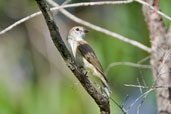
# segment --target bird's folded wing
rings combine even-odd
[[[103,72],[103,71],[102,67],[95,54],[93,50],[88,44],[86,41],[79,41],[78,44],[78,49],[82,55],[82,57],[83,55],[85,59],[96,68],[96,70],[100,72],[106,81],[107,83],[107,80]]]

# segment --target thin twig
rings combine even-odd
[[[47,2],[54,6],[56,6],[55,8],[51,8],[52,12],[53,10],[57,10],[58,9],[66,16],[72,20],[78,23],[88,27],[95,30],[106,34],[118,39],[128,43],[137,47],[146,51],[150,53],[151,52],[151,48],[148,47],[136,41],[130,39],[119,34],[112,32],[108,30],[92,24],[81,19],[75,16],[68,12],[64,9],[60,9],[59,8],[59,5],[53,1],[51,0],[47,0]],[[6,32],[10,30],[14,27],[18,25],[18,24],[23,22],[29,19],[29,18],[33,18],[33,17],[41,14],[41,12],[37,12],[33,14],[32,15],[27,17],[20,20],[16,23],[13,24],[0,32],[0,35],[5,33]],[[61,7],[63,7],[62,5]]]
[[[20,24],[21,24],[26,21],[33,18],[34,17],[39,15],[43,13],[39,12],[41,11],[34,13],[28,16],[23,18],[16,22],[7,27],[1,31],[0,30],[0,35],[1,35],[11,30],[15,27],[19,25]]]
[[[128,107],[127,111],[129,111],[132,107],[133,106],[134,106],[137,101],[138,101],[146,95],[150,93],[150,92],[154,90],[155,89],[151,88],[150,89],[141,95]]]
[[[57,7],[57,9],[61,9],[68,8],[76,7],[89,6],[93,6],[97,5],[95,6],[100,5],[111,5],[124,4],[133,3],[131,2],[135,1],[143,5],[147,6],[158,13],[160,15],[171,21],[171,17],[170,17],[157,9],[152,6],[146,2],[145,2],[141,0],[128,0],[126,1],[107,1],[93,2],[89,2],[77,3],[65,5]]]
[[[111,97],[110,98],[121,110],[124,114],[127,114],[127,112],[124,107],[123,107],[118,103]]]
[[[121,35],[110,31],[101,27],[94,25],[79,18],[66,11],[65,9],[61,9],[58,11],[61,11],[65,16],[78,23],[88,27],[95,30],[111,36],[118,39],[130,44],[135,46],[148,52],[149,53],[151,52],[151,48],[148,47],[136,41],[130,39]],[[47,0],[48,2],[49,3],[54,6],[58,7],[59,6],[58,4],[51,0]]]
[[[78,18],[74,16],[65,10],[64,9],[60,9],[61,8],[70,7],[74,6],[74,4],[69,4],[71,5],[69,6],[66,5],[60,6],[51,0],[48,0],[48,2],[52,5],[57,7],[51,9],[51,10],[55,10],[58,9],[66,16],[76,22],[83,25],[91,28],[95,30],[106,34],[111,36],[128,43],[140,48],[150,53],[151,51],[152,50],[148,47],[136,41],[132,40],[131,40],[128,38],[116,33],[112,32],[108,30],[92,24]],[[22,19],[8,27],[0,32],[0,35],[5,33],[6,32],[10,30],[14,27],[23,22],[31,18],[33,18],[33,17],[41,14],[41,12],[37,12],[33,14],[32,15]],[[114,4],[124,3],[128,3],[132,1],[133,0],[130,0],[126,1],[115,1],[98,2],[92,3],[91,1],[90,5],[94,5],[97,4],[99,5],[108,4],[112,2]],[[89,4],[87,3],[83,3],[87,6]],[[79,5],[77,4],[75,4],[77,6]]]
[[[128,62],[116,62],[111,64],[107,67],[107,68],[105,72],[106,76],[108,74],[109,70],[113,67],[121,65],[124,65],[133,67],[137,67],[142,68],[151,69],[151,66],[149,65],[145,65],[139,64]]]
[[[100,5],[108,5],[113,4],[111,5],[117,4],[121,4],[126,3],[124,4],[132,2],[134,0],[129,0],[127,1],[109,1],[93,2],[80,3],[70,4],[66,4],[68,1],[65,3],[65,2],[61,5],[63,6],[60,6],[54,2],[52,1],[46,1],[48,2],[52,5],[55,6],[57,7],[51,8],[52,11],[61,9],[66,8],[76,7],[85,6]],[[18,25],[32,18],[41,14],[43,13],[39,12],[41,11],[34,13],[29,16],[25,17],[26,18],[21,19],[18,21],[9,26],[1,31],[0,30],[0,35],[5,33]]]
[[[54,2],[51,2],[51,0],[47,1],[52,4],[50,5],[57,6],[55,9],[53,7],[52,11],[53,10],[59,9],[64,10],[61,12],[67,11],[60,8],[64,8],[75,7],[86,6],[103,5],[108,5],[112,4],[110,5],[117,4],[125,4],[130,3],[134,1],[138,2],[149,7],[154,10],[159,14],[163,16],[169,20],[171,20],[171,17],[170,17],[163,13],[157,10],[157,9],[145,2],[140,0],[135,0],[119,1],[109,1],[95,2],[91,2],[79,3],[71,4],[60,6]],[[130,40],[127,38],[115,33],[109,31],[105,29],[99,30],[100,28],[97,26],[92,26],[90,27],[90,23],[84,23],[82,19],[81,21],[83,22],[80,22],[79,18],[73,18],[75,16],[72,16],[72,21],[73,19],[76,23],[77,22],[81,24],[87,26],[93,29],[96,28],[95,30],[96,30],[117,38],[125,42],[129,43],[146,51],[150,53],[151,51],[151,49],[145,46],[138,42],[131,40]],[[16,22],[8,27],[1,31],[0,30],[0,35],[5,33],[6,32],[10,30],[16,26],[29,19],[33,18],[33,17],[41,14],[41,12],[37,12],[33,14]],[[71,19],[70,16],[69,18]],[[66,15],[66,12],[65,13]],[[79,19],[79,22],[78,21]],[[89,25],[86,25],[87,24]]]
[[[140,109],[145,100],[148,95],[147,93],[142,99],[140,103],[137,108],[137,114],[141,113],[140,112]]]
[[[107,30],[102,28],[89,23],[82,20],[78,18],[67,12],[63,9],[61,9],[61,12],[65,14],[66,15],[67,13],[67,17],[71,18],[75,21],[86,26],[87,26],[100,32],[102,32],[109,35],[117,38],[121,40],[131,44],[140,48],[148,52],[152,51],[151,50],[151,49],[145,46],[140,43],[133,40],[131,40],[125,37],[120,35]],[[20,23],[21,23],[29,19],[30,18],[32,18],[37,15],[41,15],[40,14],[38,11],[37,13],[35,13],[32,15],[22,19],[23,20],[16,22],[18,23],[15,23],[9,27],[8,27],[0,32],[0,34],[2,34],[8,31]],[[59,5],[54,2],[50,0],[51,5],[58,6],[57,8],[59,8]],[[55,10],[55,8],[52,8],[52,10]],[[60,6],[62,7],[66,6],[64,5],[65,6]]]
[[[147,6],[158,13],[160,15],[171,21],[171,17],[170,17],[157,9],[152,6],[146,2],[145,2],[142,0],[133,0],[135,1],[146,6]]]
[[[65,1],[61,4],[62,5],[60,6],[65,5],[71,2],[71,0],[67,0]]]
[[[100,5],[113,5],[120,4],[124,4],[133,3],[131,2],[135,1],[143,5],[147,6],[158,13],[160,15],[171,21],[171,17],[170,17],[157,9],[152,6],[146,2],[145,2],[141,0],[128,0],[126,1],[107,1],[93,2],[88,2],[80,3],[70,4],[58,7],[58,9],[69,8],[75,7],[88,6],[93,6],[97,5],[95,6]]]
[[[126,86],[133,87],[137,87],[143,89],[141,88],[150,89],[148,90],[137,98],[128,108],[127,111],[129,111],[134,104],[135,106],[135,103],[141,99],[142,97],[142,99],[140,103],[137,108],[137,114],[139,114],[140,110],[140,109],[146,98],[150,92],[156,89],[168,89],[168,87],[162,86],[155,86],[155,82],[156,82],[158,78],[159,80],[159,78],[161,74],[162,73],[159,73],[156,80],[155,79],[151,87],[146,86],[146,83],[145,86],[141,86],[138,82],[138,85],[128,84],[123,84]],[[159,71],[163,68],[163,64],[165,63],[171,52],[170,51],[169,49],[165,54],[162,62],[160,68],[159,66]],[[143,61],[148,59],[147,58],[141,61],[142,62],[139,61],[138,63],[145,62]]]
[[[138,68],[140,73],[140,76],[143,82],[144,86],[148,86],[147,85],[144,78],[143,73],[141,69],[142,68]],[[150,59],[150,56],[148,56],[144,58],[137,62],[139,64],[143,64],[141,63],[148,61],[146,60]]]
[[[132,87],[141,88],[150,88],[150,87],[138,85],[128,84],[124,84],[124,86]]]
[[[137,82],[139,86],[141,85],[139,79],[140,78],[137,78]],[[140,93],[142,94],[143,93],[142,88],[138,88],[140,89]]]
[[[72,8],[75,7],[73,8],[78,7],[84,7],[91,6],[106,5],[114,5],[123,4],[127,4],[133,2],[133,0],[128,0],[124,1],[105,1],[91,2],[87,2],[77,3],[69,4],[57,7],[55,8],[59,10],[60,9],[68,8]]]
[[[149,89],[150,88],[151,90],[152,87],[144,86],[138,85],[128,84],[124,84],[124,86],[131,87],[142,88]],[[157,86],[152,88],[154,89],[163,88],[163,89],[167,89],[169,87],[165,86]]]
[[[137,64],[140,64],[145,62],[150,59],[150,56],[148,56],[138,61]]]

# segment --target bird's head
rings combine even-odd
[[[69,31],[68,38],[74,40],[83,40],[85,36],[85,34],[89,31],[87,30],[83,27],[79,26],[76,26],[74,27]]]

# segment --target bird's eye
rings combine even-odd
[[[79,31],[79,28],[76,28],[76,31]]]

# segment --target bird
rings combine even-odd
[[[103,71],[103,70],[102,66],[97,58],[96,54],[95,53],[88,43],[84,40],[86,33],[90,32],[85,28],[81,26],[74,26],[76,27],[71,28],[68,34],[67,40],[69,49],[72,55],[75,60],[76,64],[81,68],[87,73],[98,78],[102,84],[103,88],[103,90],[101,86],[102,93],[104,91],[108,97],[109,95],[110,97],[111,91],[108,85],[108,81]]]

